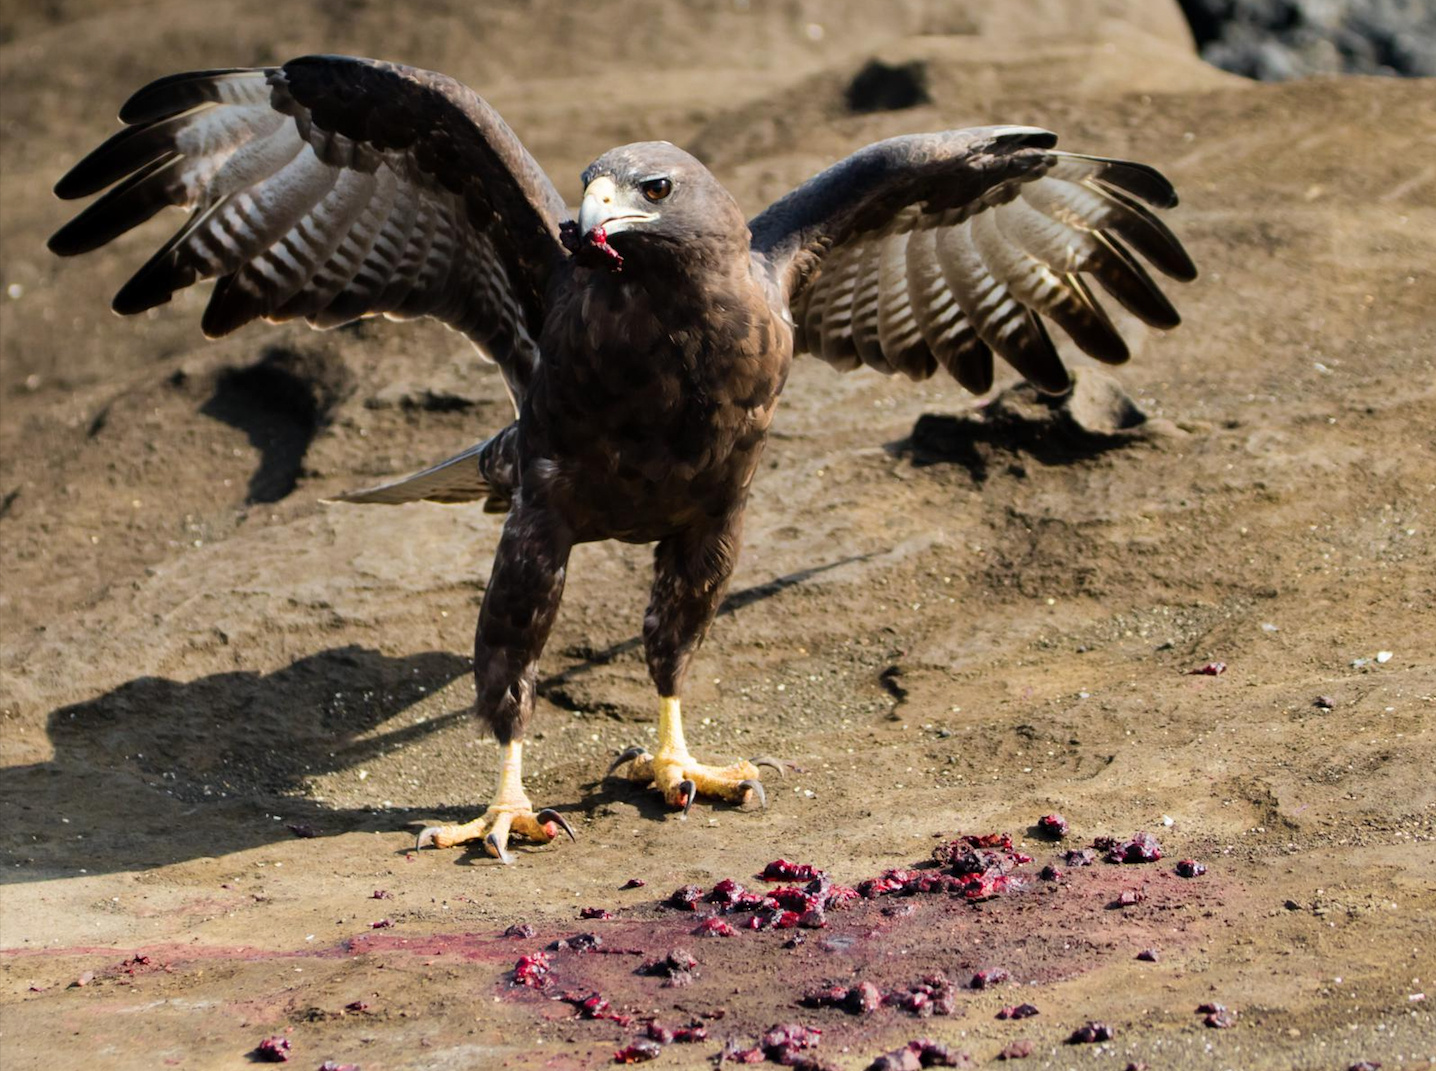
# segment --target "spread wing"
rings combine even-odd
[[[432,317],[461,332],[501,366],[517,404],[535,367],[546,279],[562,253],[558,227],[569,215],[556,189],[498,114],[471,90],[444,75],[376,61],[334,56],[308,56],[276,68],[205,71],[166,77],[138,91],[123,107],[119,117],[128,125],[76,165],[55,187],[60,198],[79,198],[111,188],[51,238],[50,249],[65,256],[94,250],[172,205],[190,210],[188,221],[117,293],[112,307],[126,315],[166,303],[175,292],[202,279],[218,278],[201,323],[208,337],[223,335],[258,317],[277,322],[302,317],[316,327],[331,327],[363,316]]]
[[[753,254],[765,262],[795,321],[796,345],[845,371],[863,365],[923,380],[942,366],[971,391],[982,393],[992,387],[994,351],[1043,391],[1062,392],[1071,382],[1043,322],[1044,315],[1064,329],[1082,350],[1105,363],[1121,363],[1129,357],[1126,345],[1089,286],[1090,278],[1138,318],[1161,329],[1175,327],[1180,317],[1134,253],[1178,281],[1194,279],[1197,270],[1179,242],[1150,209],[1175,206],[1176,193],[1161,174],[1145,165],[1054,151],[1055,135],[1032,127],[995,127],[895,138],[868,146],[805,183],[751,221]]]

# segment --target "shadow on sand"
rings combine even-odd
[[[402,721],[389,731],[372,732],[472,669],[470,658],[436,651],[395,658],[355,645],[316,652],[270,674],[235,670],[184,683],[157,677],[138,677],[94,699],[52,711],[46,728],[55,753],[51,761],[0,770],[0,813],[5,817],[3,841],[10,865],[0,867],[0,885],[86,873],[141,870],[258,847],[295,836],[411,831],[418,823],[472,818],[474,800],[456,807],[342,809],[309,797],[310,778],[353,768],[472,716],[472,706],[454,710],[415,724]],[[823,573],[867,556],[851,556],[733,592],[719,611],[723,615],[764,600]],[[666,810],[652,794],[598,779],[582,801],[544,802],[566,812],[624,797],[655,818]],[[637,635],[571,664],[541,681],[541,694],[642,644]]]

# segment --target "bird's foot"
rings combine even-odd
[[[766,796],[760,776],[760,767],[770,767],[782,777],[791,764],[767,757],[740,761],[725,767],[712,766],[698,762],[685,751],[661,749],[656,756],[641,747],[633,747],[620,754],[610,768],[610,774],[627,764],[623,775],[627,780],[656,786],[671,806],[682,809],[685,817],[697,796],[709,796],[744,806],[755,801],[761,807],[766,807]]]
[[[571,841],[576,839],[572,828],[563,816],[549,808],[534,813],[528,799],[516,802],[492,805],[480,816],[464,824],[426,827],[418,834],[415,847],[421,849],[427,846],[446,848],[466,842],[481,841],[485,852],[506,864],[514,861],[507,849],[510,835],[517,835],[535,843],[546,843],[556,838],[562,831]]]

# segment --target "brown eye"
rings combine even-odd
[[[672,182],[665,176],[644,181],[640,185],[640,189],[646,199],[652,202],[657,202],[667,198],[672,191]]]

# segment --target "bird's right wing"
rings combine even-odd
[[[1045,316],[1061,326],[1086,353],[1110,364],[1127,360],[1128,347],[1085,281],[1091,278],[1140,319],[1163,330],[1177,325],[1179,315],[1132,251],[1175,280],[1191,280],[1197,271],[1181,244],[1151,210],[1175,206],[1176,193],[1164,177],[1146,165],[1057,151],[1051,133],[1029,127],[992,127],[894,138],[868,146],[801,185],[750,222],[754,254],[766,267],[795,324],[796,349],[811,351],[841,370],[869,367],[922,380],[941,366],[976,394],[992,386],[994,352],[1043,390],[1061,393],[1071,380],[1042,321]]]
[[[63,256],[92,251],[172,205],[190,210],[188,222],[121,289],[112,303],[119,314],[134,314],[169,301],[173,293],[203,279],[218,278],[201,324],[207,336],[219,337],[258,317],[278,322],[301,317],[322,328],[377,314],[396,319],[430,316],[461,332],[501,367],[517,405],[534,371],[547,277],[563,254],[559,228],[569,214],[554,186],[499,115],[471,90],[444,75],[376,61],[336,56],[308,56],[276,68],[205,71],[166,77],[138,91],[123,107],[119,117],[128,125],[76,165],[55,187],[60,198],[79,198],[112,187],[51,238],[50,249]]]

